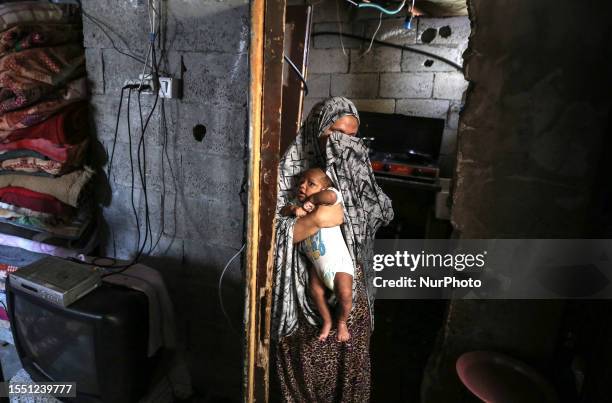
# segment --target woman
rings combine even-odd
[[[313,166],[323,166],[342,194],[345,210],[342,230],[356,268],[353,286],[353,307],[347,324],[352,338],[348,343],[338,343],[333,329],[326,341],[317,340],[320,319],[308,294],[308,273],[305,258],[297,252],[297,243],[324,227],[340,225],[325,215],[325,209],[320,209],[300,219],[277,216],[274,298],[273,305],[272,336],[276,342],[275,359],[283,400],[293,402],[362,402],[370,400],[370,374],[369,343],[373,320],[372,312],[374,295],[372,261],[373,238],[379,227],[388,223],[393,217],[391,202],[375,182],[366,147],[361,140],[355,137],[359,123],[359,116],[353,103],[346,98],[336,97],[325,100],[314,106],[296,138],[283,157],[280,165],[277,213],[290,199],[296,182],[304,171]]]

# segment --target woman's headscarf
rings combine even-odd
[[[276,230],[275,275],[273,302],[272,336],[278,338],[290,335],[297,327],[299,313],[303,314],[307,321],[316,326],[319,321],[318,315],[309,301],[307,260],[293,243],[293,229],[296,218],[277,215],[281,208],[294,199],[296,186],[302,173],[313,166],[323,167],[342,195],[345,209],[342,231],[355,264],[360,264],[364,273],[372,321],[372,313],[374,296],[372,258],[374,236],[380,226],[388,224],[393,218],[391,202],[376,183],[371,166],[367,148],[361,139],[334,131],[328,139],[324,156],[319,149],[319,137],[341,117],[349,115],[359,120],[358,112],[351,101],[342,97],[333,97],[316,104],[302,126],[296,138],[280,161]]]

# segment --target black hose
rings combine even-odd
[[[417,49],[402,45],[398,45],[393,43],[382,41],[374,39],[374,43],[384,46],[404,50],[423,55],[427,56],[445,63],[457,69],[458,71],[463,72],[463,67],[456,63],[452,61],[440,56],[423,50]],[[369,42],[373,39],[363,36],[345,33],[326,31],[321,32],[315,32],[311,34],[312,37],[328,35],[341,35],[344,37],[355,39],[367,42]]]

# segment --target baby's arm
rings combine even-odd
[[[307,212],[311,212],[315,206],[320,205],[325,205],[330,206],[336,204],[338,201],[338,194],[334,190],[326,189],[310,196],[304,204],[304,208]]]
[[[313,204],[318,205],[332,205],[336,203],[338,198],[336,192],[331,190],[327,189],[319,192],[311,196],[308,200],[312,202]]]

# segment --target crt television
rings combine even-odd
[[[9,315],[17,352],[24,368],[35,382],[76,382],[77,402],[89,403],[100,402],[137,402],[146,392],[156,361],[155,357],[149,358],[147,353],[149,324],[148,301],[145,293],[104,283],[99,287],[67,307],[60,307],[12,286],[9,279],[6,286]]]

